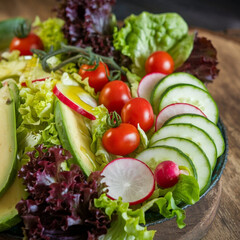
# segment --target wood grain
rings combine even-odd
[[[223,190],[219,209],[215,219],[209,231],[204,240],[213,240],[217,239],[222,240],[229,240],[240,239],[240,208],[239,204],[240,194],[240,169],[239,164],[240,154],[240,150],[239,146],[240,142],[240,124],[239,126],[240,112],[240,47],[239,43],[207,31],[199,31],[200,35],[205,36],[210,39],[211,39],[218,52],[218,58],[219,62],[220,74],[213,84],[208,86],[210,92],[218,104],[220,115],[227,129],[227,133],[229,141],[229,150],[228,161],[222,177]]]
[[[213,222],[208,231],[203,239],[206,240],[236,240],[240,239],[240,206],[239,202],[240,196],[240,138],[240,55],[240,46],[239,41],[230,40],[229,35],[215,33],[204,30],[199,30],[199,35],[211,39],[218,52],[219,68],[221,69],[219,77],[213,83],[208,86],[209,90],[218,104],[220,115],[227,129],[229,141],[229,151],[228,162],[221,179],[222,187],[222,191],[219,208]],[[22,1],[14,0],[8,1],[0,0],[0,20],[11,17],[20,16],[26,17],[32,19],[37,15],[44,19],[52,15],[51,10],[55,3],[55,0],[46,0],[36,1],[26,0]],[[177,227],[175,226],[169,229],[169,232],[178,231]],[[191,219],[187,217],[187,223],[191,225]],[[201,238],[203,236],[198,235],[195,239]],[[172,239],[176,239],[174,236]]]

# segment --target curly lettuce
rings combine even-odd
[[[21,116],[21,123],[17,129],[18,147],[19,158],[22,158],[24,156],[25,152],[33,150],[34,146],[44,143],[46,146],[59,145],[60,143],[56,129],[53,110],[54,102],[54,96],[52,90],[57,81],[49,78],[44,81],[32,83],[31,87],[25,87],[21,88],[19,93],[20,95],[21,103],[19,107],[19,112]]]
[[[148,231],[146,227],[139,225],[141,224],[145,224],[145,219],[143,209],[133,210],[129,208],[129,203],[125,203],[120,199],[116,200],[112,200],[107,197],[106,194],[102,194],[99,199],[94,199],[94,203],[95,207],[99,208],[104,210],[106,215],[112,220],[110,228],[105,236],[101,237],[101,240],[108,240],[117,239],[122,240],[127,239],[138,240],[136,239],[146,240],[150,240],[154,238],[155,231]]]
[[[40,37],[43,42],[44,47],[46,51],[49,51],[53,46],[53,50],[56,50],[60,48],[62,42],[65,43],[67,42],[62,31],[62,28],[64,24],[64,22],[62,19],[56,18],[49,18],[45,21],[42,22],[39,17],[36,17],[35,20],[32,25],[35,27],[35,33]]]

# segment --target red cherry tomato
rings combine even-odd
[[[154,122],[154,117],[153,110],[151,105],[146,99],[142,98],[134,98],[132,99],[126,103],[122,109],[121,114],[122,121],[126,123],[129,123],[137,127],[138,123],[143,130],[146,131],[150,130]]]
[[[95,89],[95,92],[97,92],[101,91],[104,86],[109,82],[108,75],[109,75],[109,71],[108,66],[104,63],[103,62],[99,62],[99,64],[95,70],[90,70],[92,69],[96,66],[94,65],[89,65],[85,64],[81,65],[81,66],[79,70],[79,75],[84,79],[88,77],[88,81],[90,86]]]
[[[174,186],[178,181],[180,173],[180,171],[177,164],[172,161],[166,161],[159,163],[154,172],[154,176],[157,183],[161,188],[168,188]]]
[[[170,74],[173,72],[174,68],[174,62],[172,58],[167,52],[161,51],[156,51],[149,56],[145,63],[145,67],[146,73],[159,72],[165,74]]]
[[[103,104],[109,111],[109,112],[116,111],[120,116],[121,112],[121,111],[125,103],[129,101],[131,98],[131,94],[129,88],[126,83],[123,82],[119,80],[115,80],[106,84],[102,90],[101,90],[99,98],[99,104]]]
[[[103,136],[102,141],[104,148],[109,152],[116,155],[120,155],[123,156],[128,154],[134,151],[138,146],[140,142],[140,136],[138,131],[133,125],[126,123],[121,123],[118,127],[107,130]]]
[[[27,37],[23,38],[14,37],[11,42],[10,45],[10,51],[17,50],[21,51],[20,52],[20,55],[32,55],[31,49],[38,49],[43,50],[44,48],[42,41],[36,34],[32,33],[30,33]]]

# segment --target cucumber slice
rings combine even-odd
[[[189,123],[202,129],[208,133],[209,135],[213,140],[216,146],[217,152],[217,157],[221,156],[223,153],[225,149],[225,143],[222,135],[220,130],[216,125],[206,118],[202,116],[194,114],[183,114],[181,115],[175,116],[170,119],[164,124],[168,125],[167,124],[185,123]]]
[[[178,73],[174,73],[169,75],[161,80],[155,87],[152,92],[151,97],[151,103],[153,107],[154,112],[156,115],[159,111],[159,105],[161,96],[166,89],[171,86],[177,84],[183,83],[187,84],[191,84],[200,88],[206,91],[208,91],[205,85],[198,79],[192,75],[191,75],[187,73],[180,72]]]
[[[143,151],[139,154],[135,158],[144,162],[144,163],[148,165],[150,169],[154,172],[158,164],[164,161],[170,160],[174,162],[179,166],[184,166],[188,168],[190,172],[190,175],[195,177],[197,180],[197,173],[193,163],[191,159],[181,151],[178,149],[174,147],[166,146],[155,146],[147,149]]]
[[[179,137],[188,139],[192,141],[198,145],[204,152],[208,158],[211,165],[212,170],[213,170],[216,164],[217,156],[217,152],[215,144],[209,135],[203,130],[191,124],[186,124],[180,123],[182,124],[172,124],[166,125],[164,126],[155,133],[150,140],[149,146],[150,145],[151,146],[157,141],[164,138],[171,137]]]
[[[175,103],[181,102],[182,103],[188,103],[193,105],[199,108],[206,115],[208,119],[216,124],[218,121],[218,109],[217,105],[212,97],[209,92],[202,90],[202,89],[192,85],[188,84],[177,84],[175,85],[170,87],[166,89],[161,98],[159,105],[159,111],[161,110],[168,105]]]
[[[203,194],[206,190],[210,184],[212,171],[211,170],[211,166],[208,159],[206,155],[200,147],[195,143],[187,139],[175,137],[168,137],[170,138],[165,138],[157,141],[151,146],[157,146],[161,145],[174,147],[180,150],[189,157],[192,161],[194,165],[197,172],[199,186],[200,190],[200,194]]]

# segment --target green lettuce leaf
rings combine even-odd
[[[199,199],[199,195],[200,191],[199,190],[199,186],[197,180],[192,176],[186,175],[184,174],[180,174],[179,180],[174,189],[173,194],[174,199],[178,202],[183,202],[187,204],[192,204],[196,203]]]
[[[20,56],[20,52],[17,50],[15,50],[11,52],[5,52],[1,54],[2,59],[0,62],[0,70],[1,68],[0,75],[0,81],[9,78],[13,78],[17,80],[18,80],[21,75],[24,71],[27,63],[27,60],[22,56]]]
[[[127,68],[123,67],[123,69],[126,73],[127,78],[130,85],[131,93],[131,94],[133,98],[138,97],[137,91],[139,84],[140,80],[141,82],[141,77],[140,77],[137,75],[128,70]]]
[[[150,240],[154,238],[155,231],[148,231],[146,227],[139,225],[141,224],[145,224],[145,219],[143,209],[133,210],[129,208],[129,203],[125,203],[121,201],[121,199],[116,200],[112,200],[107,197],[106,194],[102,194],[99,199],[94,199],[94,203],[95,207],[103,209],[108,216],[112,221],[111,226],[106,235],[100,239],[106,240],[110,240],[114,239],[123,240],[127,239],[136,240],[140,239],[143,240]]]
[[[67,42],[62,31],[62,28],[64,24],[64,22],[62,19],[56,18],[49,18],[45,21],[42,22],[39,17],[36,17],[35,20],[32,25],[33,25],[35,33],[40,37],[43,42],[44,47],[46,51],[49,51],[53,46],[53,50],[58,50],[61,46],[61,42],[65,43]]]
[[[172,48],[169,50],[169,54],[171,55],[174,60],[174,68],[176,69],[179,67],[187,60],[191,53],[193,48],[194,42],[194,34],[192,34],[186,36]]]
[[[186,23],[182,17],[175,13],[153,14],[146,12],[144,12],[137,16],[132,15],[125,19],[124,23],[124,27],[119,30],[115,28],[113,41],[115,49],[120,51],[131,59],[133,63],[130,68],[133,73],[141,77],[145,76],[145,62],[149,55],[154,52],[160,50],[164,51],[168,51],[181,41],[188,33],[188,27]],[[176,60],[174,54],[174,62]]]
[[[21,116],[22,121],[17,129],[18,151],[19,158],[23,158],[26,151],[31,151],[37,144],[41,144],[43,143],[47,146],[57,145],[60,144],[57,131],[56,129],[53,111],[54,101],[54,95],[52,91],[51,91],[56,83],[56,80],[49,78],[44,81],[36,82],[29,87],[22,87],[20,90],[20,95],[21,103],[19,107],[19,112]]]

